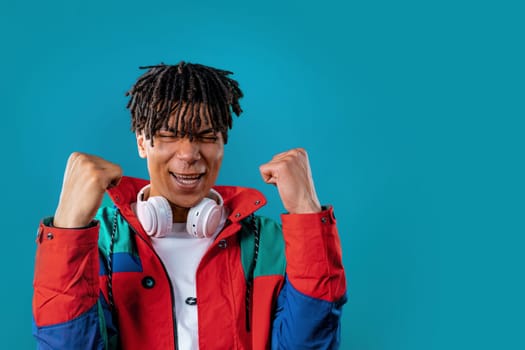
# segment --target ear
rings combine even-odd
[[[142,158],[147,158],[146,146],[146,142],[148,142],[145,137],[144,133],[142,132],[136,132],[137,145],[138,149],[139,156]]]

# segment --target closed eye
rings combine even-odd
[[[218,134],[212,129],[207,129],[193,135],[193,137],[189,136],[195,141],[205,143],[213,143],[217,142],[218,138]],[[183,132],[177,133],[170,131],[160,131],[156,134],[156,138],[157,138],[163,142],[174,142],[180,140],[185,137],[188,137],[189,135]]]
[[[197,140],[201,141],[199,142],[211,143],[215,143],[218,139],[217,133],[212,129],[207,129],[202,131],[195,136]]]
[[[160,140],[162,142],[174,142],[181,139],[181,137],[171,132],[159,132],[158,134],[157,132],[156,138]]]
[[[211,143],[215,143],[218,139],[219,138],[215,135],[213,134],[211,135],[198,135],[197,138],[200,142]]]

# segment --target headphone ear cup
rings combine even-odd
[[[141,199],[142,193],[139,193],[136,208],[137,216],[147,234],[150,236],[159,237],[163,237],[172,230],[172,212],[168,202],[165,198],[158,196],[151,197],[144,201]]]
[[[136,206],[136,213],[139,220],[142,226],[148,235],[151,235],[152,233],[157,231],[157,222],[155,213],[153,208],[150,203],[146,201],[138,200]]]
[[[188,233],[193,236],[199,238],[211,237],[215,232],[219,225],[222,217],[223,205],[218,205],[215,200],[209,198],[205,198],[199,203],[190,209],[188,213],[186,227]]]
[[[164,197],[159,196],[155,196],[149,198],[147,202],[153,210],[156,224],[156,231],[153,231],[153,236],[158,237],[163,237],[167,235],[172,229],[173,220],[172,217],[172,211],[170,206],[168,202]]]

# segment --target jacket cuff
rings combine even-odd
[[[290,283],[301,292],[312,297],[328,301],[334,301],[339,299],[346,293],[346,284],[342,259],[341,245],[336,225],[336,219],[331,206],[318,213],[302,214],[285,214],[281,215],[283,233],[285,242],[287,265],[286,270]]]
[[[65,244],[63,243],[78,245],[83,245],[98,244],[98,237],[99,225],[98,221],[94,220],[86,227],[76,228],[62,228],[53,226],[53,221],[54,217],[46,217],[41,222],[38,229],[36,242],[39,246],[43,244]]]
[[[313,225],[318,227],[329,224],[336,225],[336,219],[334,214],[333,207],[329,205],[330,206],[322,206],[322,211],[318,213],[298,214],[281,214],[281,218],[283,226],[285,225],[293,230],[297,229],[301,230],[308,226]]]
[[[81,229],[71,229],[52,227],[52,216],[45,219],[40,223],[36,240],[37,246],[35,264],[33,310],[35,321],[38,326],[48,325],[65,322],[77,317],[92,307],[97,300],[99,293],[99,287],[98,274],[99,270],[98,247],[98,235],[99,225],[97,221],[94,226]]]

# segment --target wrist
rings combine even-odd
[[[60,218],[55,215],[51,223],[53,227],[57,228],[70,229],[79,229],[88,228],[93,226],[97,223],[93,220],[89,220],[75,219],[65,220]]]
[[[322,211],[322,208],[320,204],[316,203],[311,203],[311,204],[298,207],[288,211],[290,215],[291,214],[311,214],[318,213]]]

